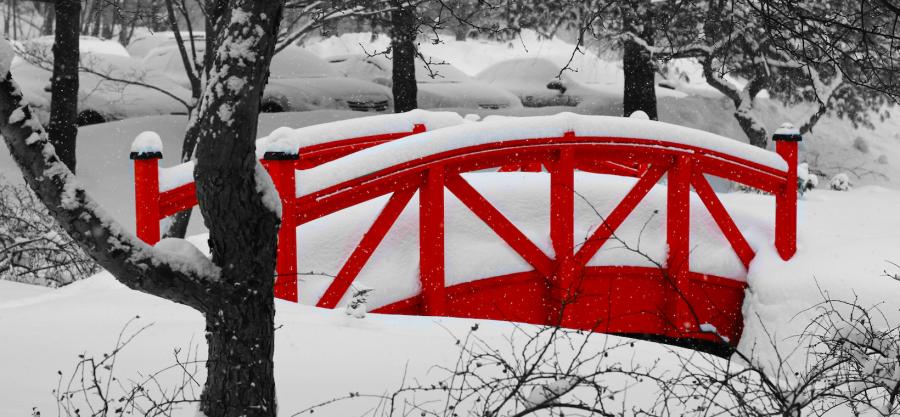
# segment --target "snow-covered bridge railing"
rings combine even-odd
[[[366,148],[421,132],[459,124],[464,121],[458,114],[450,112],[432,112],[417,110],[409,113],[372,116],[315,125],[299,129],[279,128],[257,142],[257,156],[275,179],[292,174],[294,169],[302,170],[311,168]],[[159,137],[151,132],[146,132],[133,141],[131,157],[134,161],[136,218],[137,236],[148,243],[154,244],[161,239],[160,220],[197,205],[196,191],[193,179],[194,161],[184,163],[168,168],[160,168],[158,162],[162,157],[162,146]],[[280,250],[288,252],[295,251],[294,239],[284,237]],[[293,155],[287,164],[283,161],[272,162],[282,155]],[[289,294],[281,292],[282,284],[278,290],[280,296],[291,298]],[[286,274],[296,274],[294,269],[286,271],[282,269]],[[282,229],[294,231],[291,225]]]
[[[349,304],[357,280],[400,218],[404,219],[402,243],[415,245],[418,256],[417,282],[376,287],[380,295],[368,303],[373,312],[454,316],[550,324],[622,334],[638,334],[691,343],[719,343],[722,337],[736,344],[742,330],[741,306],[746,285],[744,279],[703,271],[691,264],[693,215],[704,206],[741,265],[747,268],[756,254],[710,185],[705,175],[717,176],[774,194],[776,202],[775,247],[783,259],[790,259],[796,247],[797,132],[781,130],[776,135],[776,154],[703,131],[658,122],[625,118],[563,114],[552,116],[516,118],[497,117],[429,131],[378,145],[299,172],[289,148],[266,162],[281,197],[284,229],[280,235],[277,285],[281,298],[297,300],[297,257],[318,249],[316,245],[302,246],[300,255],[295,252],[297,234],[304,235],[304,226],[382,197],[385,202],[370,225],[337,267],[333,279],[300,282],[300,301],[328,308]],[[457,255],[454,245],[476,244],[476,237],[460,240],[444,216],[460,209],[473,214],[527,265],[525,271],[498,271],[488,266],[469,268],[478,277],[447,276],[448,257]],[[593,260],[605,243],[618,239],[617,232],[642,201],[655,201],[661,202],[653,213],[661,213],[664,247],[649,265],[624,262],[598,264]],[[504,174],[539,182],[548,179],[549,194],[528,194],[534,205],[549,205],[549,230],[522,229],[475,185],[497,183]],[[576,179],[597,188],[616,179],[591,173],[631,177],[622,192],[600,216],[599,225],[576,234],[575,205],[584,196],[576,191]],[[411,231],[406,206],[412,205],[418,215]],[[403,271],[389,270],[383,280],[402,280]],[[405,264],[416,254],[387,253]],[[503,173],[513,168],[547,173]],[[317,270],[304,262],[302,270]],[[666,175],[666,185],[656,185]]]

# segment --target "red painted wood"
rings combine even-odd
[[[692,184],[694,189],[719,227],[746,268],[749,268],[749,264],[755,256],[754,252],[727,211],[702,173],[696,171],[692,177]]]
[[[554,250],[556,262],[556,271],[550,281],[551,303],[548,320],[553,323],[563,319],[563,309],[577,293],[578,289],[574,287],[578,271],[573,261],[574,253],[574,207],[575,185],[574,180],[575,158],[572,150],[563,148],[559,152],[555,162],[552,166],[550,192],[550,237]]]
[[[158,165],[159,159],[134,159],[136,233],[139,238],[152,246],[160,240],[160,203]]]
[[[574,262],[577,267],[584,267],[603,245],[659,180],[666,171],[667,166],[653,165],[644,176],[640,178],[630,191],[602,222],[576,253]]]
[[[315,193],[297,198],[299,210],[296,217],[296,224],[301,225],[335,212],[411,186],[418,186],[423,182],[424,172],[418,172],[408,175],[378,179],[368,182],[364,186],[358,185],[352,188],[348,188],[326,195]]]
[[[775,232],[776,238],[775,245],[781,258],[788,261],[796,252],[796,244],[797,230],[796,226],[797,210],[797,195],[798,187],[797,176],[798,154],[798,142],[792,141],[776,141],[776,152],[784,158],[788,166],[788,179],[776,195],[776,219]]]
[[[446,303],[444,267],[445,263],[444,232],[444,169],[439,165],[428,170],[423,184],[420,190],[420,234],[419,238],[420,252],[420,276],[424,313],[428,315],[444,315],[446,311]]]
[[[268,172],[280,197],[282,209],[282,220],[278,235],[278,248],[276,262],[276,277],[274,287],[275,297],[294,302],[298,301],[297,282],[297,240],[295,219],[297,210],[297,201],[294,197],[295,189],[295,160],[291,159],[263,160],[264,166]]]
[[[511,222],[467,182],[457,174],[449,177],[446,182],[447,188],[465,205],[500,237],[527,262],[540,272],[548,276],[552,274],[554,269],[554,262],[540,249],[532,242]]]
[[[196,190],[195,183],[192,182],[173,189],[160,193],[159,200],[159,214],[160,218],[164,218],[197,205]]]
[[[697,320],[688,302],[687,295],[691,290],[689,281],[690,267],[690,195],[692,164],[692,159],[687,156],[679,156],[668,173],[667,196],[666,236],[668,249],[666,264],[668,272],[664,278],[669,281],[668,305],[674,328],[688,332],[695,331],[701,323]]]
[[[647,334],[720,342],[718,336],[697,331],[688,332],[676,327],[673,318],[668,315],[665,307],[671,291],[662,276],[666,271],[651,267],[617,266],[586,267],[583,272],[579,296],[566,306],[566,327],[609,333],[628,334]],[[459,284],[446,288],[448,303],[447,316],[513,321],[537,324],[547,324],[547,316],[544,310],[549,299],[544,276],[534,271],[527,271]],[[691,292],[685,294],[702,322],[714,325],[720,334],[728,338],[731,344],[736,345],[743,327],[741,309],[746,283],[722,277],[693,273],[688,274]],[[373,313],[418,315],[423,313],[421,295],[375,309]]]
[[[343,297],[357,276],[395,222],[416,191],[414,187],[409,188],[395,192],[388,201],[370,228],[364,235],[335,278],[316,305],[326,308],[334,308]]]

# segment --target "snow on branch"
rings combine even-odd
[[[147,245],[126,231],[103,211],[96,201],[89,196],[70,170],[60,161],[45,132],[28,106],[23,104],[22,95],[8,71],[0,82],[0,133],[26,180],[56,220],[75,241],[102,266],[128,287],[197,308],[202,310],[206,299],[215,293],[209,286],[218,280],[219,269],[207,259],[185,262],[184,257],[170,256]]]
[[[800,131],[803,134],[810,132],[816,123],[827,110],[829,104],[837,91],[845,85],[844,80],[843,72],[835,66],[834,69],[835,74],[827,84],[823,83],[820,73],[809,64],[806,69],[812,85],[813,93],[815,94],[817,105],[809,112],[803,116]]]

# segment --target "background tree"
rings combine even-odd
[[[79,52],[79,21],[81,5],[80,0],[58,0],[55,4],[55,29],[53,50],[53,75],[51,79],[51,107],[48,131],[49,135],[58,155],[62,161],[74,173],[76,169],[76,152],[77,127],[76,123],[78,108],[79,77],[78,73],[80,57]]]
[[[391,30],[390,28],[392,63],[392,89],[394,101],[394,111],[400,113],[418,108],[417,98],[416,67],[415,61],[418,51],[416,40],[418,33],[415,14],[415,6],[408,4],[403,0],[392,0],[393,8],[390,12]]]

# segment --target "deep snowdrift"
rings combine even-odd
[[[20,284],[0,283],[0,330],[5,342],[0,344],[0,415],[27,415],[35,405],[46,415],[56,408],[50,391],[58,385],[57,369],[70,373],[78,354],[99,355],[112,349],[121,327],[134,315],[142,316],[134,326],[155,323],[126,349],[115,365],[119,378],[137,378],[137,371],[148,372],[173,364],[173,348],[195,346],[204,352],[202,316],[185,307],[126,289],[104,273],[58,290],[25,288]],[[762,245],[747,277],[751,287],[745,303],[746,329],[740,345],[744,349],[768,347],[765,330],[772,333],[782,349],[789,349],[811,313],[804,310],[821,300],[819,289],[847,299],[857,296],[863,305],[882,303],[882,308],[895,323],[900,319],[896,300],[900,299],[900,284],[881,275],[894,269],[887,261],[897,260],[900,253],[900,218],[887,209],[900,206],[900,192],[874,187],[865,187],[848,192],[814,191],[800,204],[799,249],[795,259],[783,263],[770,245]],[[277,302],[276,372],[281,413],[286,416],[307,406],[353,391],[384,394],[399,386],[404,377],[432,383],[442,375],[431,365],[451,366],[458,355],[454,337],[463,337],[474,321],[481,324],[480,336],[502,347],[515,328],[508,324],[456,319],[370,315],[361,320],[351,318],[339,310],[321,310],[301,305]],[[662,357],[661,366],[676,370],[681,367],[664,346],[642,341],[611,359],[650,361]],[[753,194],[723,194],[723,203],[737,212],[769,213],[772,198]],[[373,403],[360,400],[328,409],[321,415],[342,415],[368,409]],[[596,349],[622,339],[594,334]],[[637,389],[628,399],[653,398]]]

